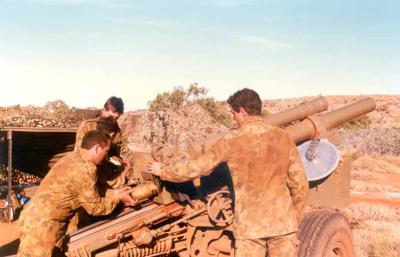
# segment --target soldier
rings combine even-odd
[[[110,151],[108,153],[108,158],[102,163],[103,170],[102,174],[105,174],[105,177],[112,177],[114,178],[107,183],[113,188],[117,188],[126,183],[126,173],[130,170],[131,166],[128,161],[124,161],[120,156],[122,141],[122,134],[117,122],[115,129],[115,124],[104,118],[111,117],[116,120],[124,113],[124,104],[121,98],[113,96],[106,101],[99,117],[83,121],[79,126],[76,134],[75,151],[79,150],[82,139],[85,133],[91,130],[95,130],[96,129],[109,134],[111,128],[113,132],[111,139]],[[115,167],[108,161],[112,159],[117,160],[121,164],[120,167]],[[118,170],[118,174],[113,174],[114,170]],[[110,169],[108,171],[104,170],[106,166]],[[103,130],[107,127],[108,125],[108,131]],[[120,169],[121,165],[123,169]]]
[[[106,157],[98,167],[99,180],[101,183],[100,187],[111,188],[118,188],[122,186],[126,183],[126,176],[125,172],[126,166],[122,160],[122,159],[116,156],[111,156],[109,154],[107,159]],[[115,135],[121,132],[117,122],[113,117],[110,116],[106,117],[98,117],[96,124],[96,130],[104,133],[110,136],[111,139],[113,139]],[[113,162],[110,160],[113,159]]]
[[[106,160],[106,157],[101,163],[97,165],[97,169],[98,179],[96,183],[96,186],[101,197],[102,196],[106,196],[105,192],[111,188],[119,188],[123,186],[126,181],[125,174],[123,171],[123,166],[118,166]],[[97,118],[95,123],[95,130],[104,133],[109,136],[110,139],[112,139],[114,135],[120,132],[120,129],[116,120],[111,116],[104,117],[100,116],[102,117]],[[73,232],[87,224],[91,219],[84,210],[79,210],[71,219],[68,226],[67,233]],[[75,149],[75,151],[79,151],[80,147]]]
[[[108,98],[100,112],[100,116],[96,118],[83,121],[79,126],[77,130],[74,151],[79,151],[83,137],[89,130],[96,130],[108,134],[111,139],[110,149],[107,156],[98,167],[99,179],[97,185],[99,192],[103,197],[104,192],[111,188],[118,188],[126,184],[127,180],[127,172],[130,170],[131,166],[129,162],[125,162],[120,156],[122,141],[121,129],[119,127],[117,120],[124,112],[124,104],[121,98],[113,96]],[[90,217],[83,212],[78,212],[72,219],[68,228],[68,234],[76,230],[90,220]],[[117,159],[120,165],[114,165],[110,160],[113,159]]]
[[[20,238],[20,245],[18,251],[18,256],[42,257],[47,256],[57,256],[62,255],[61,249],[63,241],[69,221],[74,214],[82,208],[90,215],[107,215],[111,213],[120,201],[126,205],[134,205],[135,201],[128,195],[131,191],[129,187],[118,189],[111,189],[106,192],[107,197],[100,197],[96,189],[97,171],[96,165],[100,163],[106,155],[110,145],[109,138],[106,134],[96,131],[89,131],[82,139],[81,149],[70,153],[58,161],[52,168],[43,180],[31,201],[22,212],[19,226]]]
[[[85,133],[91,130],[95,130],[99,119],[101,117],[113,117],[116,121],[123,114],[124,110],[124,104],[121,98],[113,96],[106,101],[103,107],[100,112],[100,117],[96,118],[83,121],[79,126],[76,135],[75,150],[80,149],[80,144]],[[120,131],[113,136],[111,143],[111,147],[109,155],[118,155],[118,157],[120,153],[121,141],[122,137]]]
[[[290,138],[287,132],[277,127],[267,124],[261,115],[262,103],[260,97],[255,91],[245,88],[234,93],[228,100],[233,116],[239,127],[231,131],[215,143],[200,156],[195,159],[164,166],[159,162],[153,162],[148,165],[149,172],[165,180],[175,182],[182,182],[210,174],[220,163],[226,162],[231,172],[235,195],[235,208],[234,233],[236,241],[236,257],[246,256],[253,257],[262,256],[279,257],[283,256],[292,257],[297,256],[297,239],[296,232],[301,219],[304,205],[308,195],[308,184],[301,161],[294,142]]]

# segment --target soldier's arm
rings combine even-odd
[[[109,152],[108,151],[108,156],[114,156],[121,157],[121,150],[123,142],[122,141],[122,134],[121,132],[117,132],[114,136],[112,142],[111,141],[111,146]]]
[[[225,139],[223,137],[213,145],[203,154],[197,158],[193,160],[189,160],[183,161],[166,166],[162,167],[160,177],[163,180],[174,182],[183,182],[187,181],[192,180],[199,177],[209,175],[214,169],[219,164],[228,160],[230,154],[229,151],[230,149]]]
[[[297,150],[295,143],[290,139],[290,164],[288,172],[288,179],[287,183],[289,188],[292,200],[296,213],[297,220],[299,223],[302,217],[304,206],[306,201],[308,197],[309,190],[308,183],[300,156]]]
[[[85,127],[86,121],[83,121],[79,126],[76,133],[76,137],[74,151],[76,151],[80,149],[81,148],[81,144],[83,137],[87,131],[85,131]]]
[[[78,180],[77,184],[78,198],[80,202],[82,207],[86,210],[88,214],[93,215],[108,215],[113,211],[120,201],[118,196],[113,193],[113,190],[107,190],[106,197],[101,197],[97,191],[96,182],[96,172],[89,173],[86,171],[82,171],[82,177]]]

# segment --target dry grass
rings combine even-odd
[[[355,160],[352,165],[353,170],[366,170],[370,172],[377,173],[389,173],[400,174],[400,157],[398,156],[377,156],[365,155]]]
[[[342,141],[341,148],[344,149],[353,148],[357,149],[359,154],[378,155],[383,155],[400,156],[400,130],[399,128],[375,126],[362,127],[364,128],[348,129],[342,128],[337,130],[341,137]]]
[[[400,223],[367,221],[365,223],[365,228],[362,228],[353,230],[353,235],[355,243],[355,248],[358,257],[400,257],[400,228]]]
[[[351,191],[360,192],[370,192],[377,193],[396,192],[400,192],[400,189],[394,186],[382,184],[378,184],[366,182],[358,181],[351,181],[351,183],[350,187]]]
[[[345,213],[355,219],[363,220],[368,221],[374,221],[395,222],[400,223],[400,207],[396,209],[381,205],[375,205],[363,203],[358,203],[356,204],[351,204],[345,211]],[[400,238],[400,233],[399,236]]]
[[[396,209],[384,206],[358,203],[352,205],[344,211],[351,221],[353,220],[352,224],[357,224],[353,229],[354,245],[358,257],[400,257],[400,208]]]

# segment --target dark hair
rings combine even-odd
[[[241,107],[250,115],[261,115],[262,106],[262,102],[258,94],[258,93],[253,90],[246,88],[245,88],[236,92],[228,98],[227,102],[235,112],[239,112]]]
[[[81,147],[82,149],[86,149],[88,150],[90,149],[97,144],[98,144],[103,148],[107,145],[109,144],[109,136],[106,134],[102,132],[95,130],[91,130],[86,133],[85,134],[82,140]]]
[[[111,116],[107,116],[109,117],[101,117],[97,120],[96,125],[96,130],[107,134],[113,133],[117,133],[121,131],[117,121]]]
[[[107,111],[111,110],[111,111],[120,113],[121,114],[125,113],[124,112],[124,104],[122,99],[114,96],[112,96],[105,102],[104,107]]]

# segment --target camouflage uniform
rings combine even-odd
[[[80,149],[82,140],[84,135],[89,131],[92,130],[96,130],[97,122],[99,118],[100,117],[92,119],[84,120],[79,126],[76,133],[76,138],[74,151]],[[110,154],[119,156],[122,143],[122,136],[121,132],[119,132],[114,135],[113,140],[111,143],[110,150]]]
[[[105,198],[100,197],[96,189],[97,169],[93,163],[86,159],[82,149],[68,154],[57,162],[42,181],[37,191],[29,204],[27,204],[21,215],[19,228],[20,236],[20,245],[18,251],[18,256],[51,256],[54,249],[61,248],[68,224],[70,219],[78,210],[82,208],[88,213],[92,215],[106,215],[111,213],[120,201],[114,194],[113,190],[108,190]]]
[[[305,202],[308,196],[308,183],[306,179],[303,166],[294,142],[289,137],[288,133],[280,128],[269,125],[259,116],[249,116],[238,129],[233,130],[207,149],[203,155],[196,159],[165,166],[161,171],[161,179],[176,182],[182,182],[210,174],[219,163],[226,162],[231,172],[235,195],[235,236],[238,240],[237,248],[242,246],[242,242],[256,239],[274,243],[274,238],[279,236],[288,235],[287,243],[285,248],[291,248],[293,235],[297,230]],[[290,254],[283,254],[286,250],[282,248],[282,254],[269,252],[269,256],[290,256]],[[248,256],[257,256],[255,247],[249,247]],[[238,249],[238,254],[245,252]]]
[[[126,175],[124,171],[116,169],[117,166],[106,160],[105,160],[97,167],[99,176],[98,177],[97,187],[101,196],[105,196],[106,191],[111,188],[119,188],[126,183]],[[99,117],[92,119],[84,120],[79,126],[76,133],[76,138],[74,151],[79,151],[81,148],[82,139],[87,132],[92,130],[96,130],[98,120],[101,118]],[[71,220],[67,232],[70,233],[76,230],[80,227],[87,223],[90,219],[84,211],[79,211]],[[118,156],[119,160],[120,151],[122,143],[122,136],[120,132],[117,132],[114,136],[112,141],[110,145],[110,149],[107,156]]]
[[[101,187],[107,187],[107,185],[112,188],[118,188],[125,184],[126,180],[126,174],[123,172],[114,172],[115,166],[111,163],[107,161],[103,161],[103,162],[99,167],[99,172],[100,176],[99,177],[101,184],[105,185],[98,185]],[[92,130],[96,130],[97,122],[99,118],[89,119],[82,122],[79,126],[76,133],[76,138],[74,151],[81,149],[81,144],[83,137],[88,131]],[[112,157],[113,156],[117,156],[119,159],[122,142],[122,137],[121,132],[117,132],[114,136],[110,146],[110,150],[109,151],[108,156]]]

